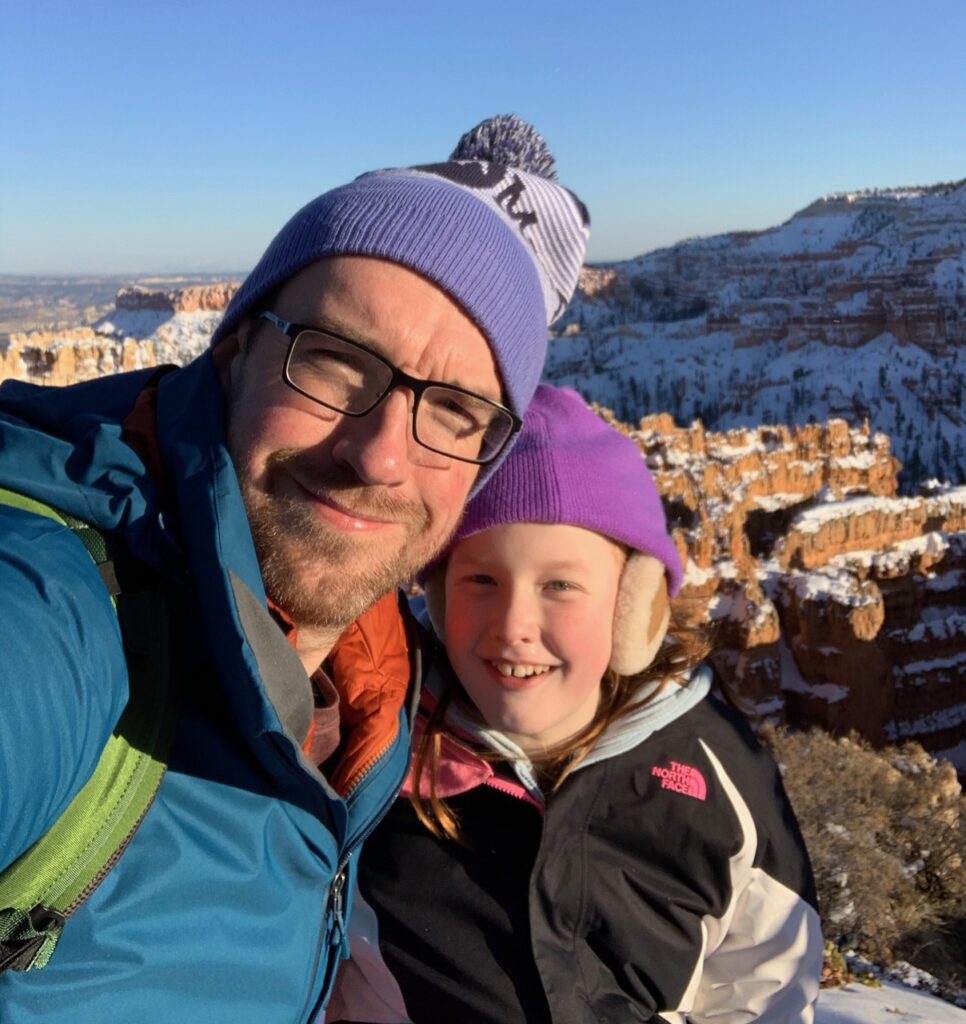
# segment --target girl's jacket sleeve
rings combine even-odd
[[[734,1024],[753,1019],[764,1024],[782,1024],[793,1021],[809,1024],[813,1019],[823,955],[821,922],[815,907],[795,888],[782,882],[762,859],[761,845],[769,840],[757,829],[754,815],[739,790],[709,747],[702,744],[733,806],[744,839],[731,861],[732,898],[720,918],[707,917],[702,921],[706,954],[696,965],[689,990],[682,1003],[693,1007],[684,1019],[695,1024]]]
[[[0,871],[17,858],[51,826],[90,775],[127,701],[127,673],[118,623],[109,595],[87,550],[71,530],[45,517],[0,505],[0,785]]]

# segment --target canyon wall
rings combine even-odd
[[[237,281],[170,289],[154,289],[137,286],[126,287],[117,292],[114,310],[93,324],[64,330],[15,333],[0,341],[0,380],[9,378],[56,386],[94,378],[106,374],[170,363],[181,364],[203,351],[224,310],[238,286]]]
[[[678,602],[687,619],[713,628],[716,667],[739,695],[767,717],[797,726],[816,724],[840,733],[853,728],[877,744],[912,739],[966,767],[966,489],[932,484],[916,497],[897,497],[897,464],[886,436],[838,420],[795,428],[774,426],[710,433],[699,423],[681,429],[666,415],[647,417],[635,428],[617,423],[609,409],[600,413],[637,442],[657,481],[687,573]]]
[[[833,196],[816,201],[776,228],[688,240],[626,261],[584,268],[576,296],[558,326],[548,354],[546,378],[575,388],[629,420],[654,409],[669,412],[682,424],[698,419],[715,431],[762,423],[808,423],[840,418],[856,426],[869,418],[874,428],[888,435],[903,466],[901,483],[908,492],[929,475],[966,484],[966,181],[931,188]]]

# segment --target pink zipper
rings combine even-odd
[[[483,784],[513,797],[524,800],[536,808],[542,815],[544,811],[544,804],[533,797],[521,783],[501,778],[494,774],[485,780]]]

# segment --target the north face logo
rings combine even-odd
[[[706,782],[701,772],[697,768],[672,760],[665,766],[654,765],[651,775],[661,779],[661,787],[704,801],[707,793]]]

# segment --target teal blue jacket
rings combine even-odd
[[[160,485],[122,434],[122,425],[152,374],[140,371],[56,390],[7,381],[0,390],[0,487],[21,491],[99,527],[166,582],[174,596],[174,641],[181,695],[169,766],[155,801],[121,860],[68,925],[46,969],[0,975],[0,1021],[6,1024],[33,1022],[224,1021],[232,1024],[312,1021],[324,1004],[344,943],[344,921],[360,845],[398,792],[408,758],[410,700],[397,709],[398,726],[370,770],[341,798],[300,750],[312,713],[311,686],[292,648],[269,615],[240,491],[226,448],[221,388],[209,354],[159,380],[155,434],[166,481]],[[93,562],[71,531],[48,519],[2,506],[0,529],[0,869],[15,859],[51,826],[89,775],[127,700],[127,674],[117,618]],[[416,642],[409,643],[414,694],[419,673]]]

